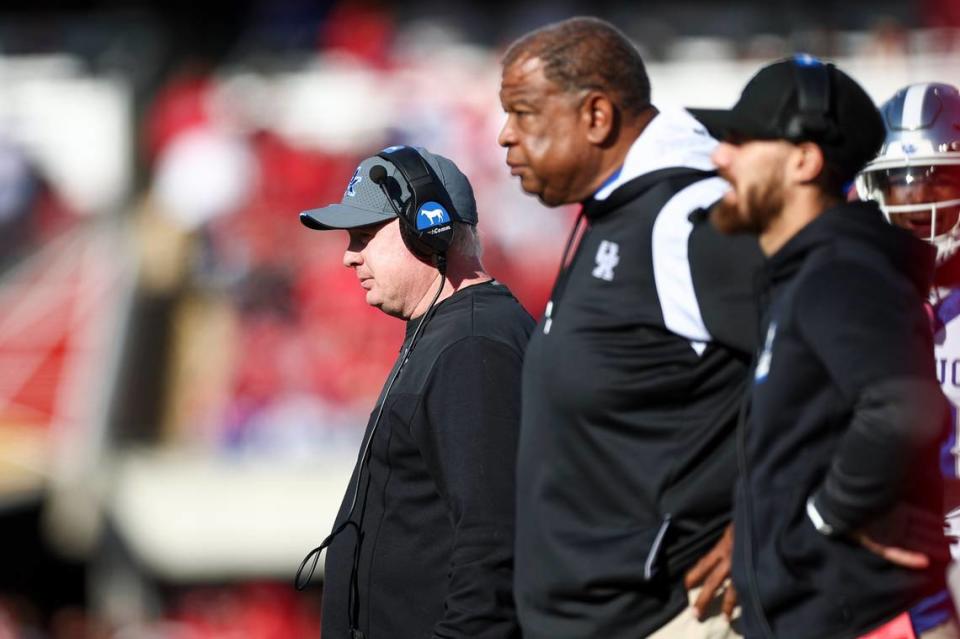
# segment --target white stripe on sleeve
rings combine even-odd
[[[694,288],[692,272],[688,258],[689,238],[694,226],[689,217],[692,211],[711,206],[730,188],[723,178],[715,177],[697,181],[675,194],[665,205],[654,222],[652,236],[652,251],[654,278],[665,325],[668,330],[689,340],[693,349],[700,355],[705,348],[705,343],[713,340],[704,323]]]

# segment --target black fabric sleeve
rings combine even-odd
[[[521,354],[503,344],[486,338],[470,337],[453,344],[440,355],[425,389],[423,409],[411,428],[442,497],[446,502],[454,531],[444,616],[433,629],[436,638],[505,638],[518,636],[512,593],[515,472],[520,413]]]
[[[758,314],[754,288],[755,277],[763,264],[764,259],[755,236],[743,234],[737,235],[724,235],[718,232],[706,218],[694,219],[694,228],[689,238],[688,255],[694,287],[705,326],[714,340],[747,356],[751,356],[757,347],[758,334]]]
[[[933,348],[928,321],[918,295],[906,283],[887,280],[881,272],[861,264],[835,262],[831,268],[823,268],[796,293],[796,313],[800,332],[852,408],[852,415],[821,487],[814,495],[814,503],[824,520],[840,533],[857,529],[894,505],[905,488],[907,472],[922,451],[931,449],[942,435],[947,406],[934,376]]]
[[[940,438],[947,408],[939,387],[935,382],[916,378],[906,379],[902,378],[879,382],[865,388],[861,394],[848,430],[833,461],[823,484],[814,495],[814,503],[822,518],[838,533],[846,533],[862,527],[875,517],[885,512],[897,502],[903,489],[910,486],[907,472],[917,453],[926,450]]]
[[[901,377],[935,381],[935,371],[930,323],[923,306],[923,301],[906,280],[890,281],[885,273],[860,263],[835,261],[810,275],[795,295],[795,311],[800,333],[830,375],[832,381],[851,404],[855,404],[866,386],[882,380]]]

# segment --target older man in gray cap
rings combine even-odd
[[[534,322],[505,287],[484,273],[476,231],[477,207],[469,181],[450,160],[420,148],[391,147],[363,161],[349,180],[341,203],[301,213],[301,222],[315,230],[343,229],[350,235],[342,263],[355,271],[368,304],[407,322],[405,341],[369,420],[358,460],[331,535],[305,559],[301,569],[329,545],[325,567],[323,637],[469,637],[499,639],[519,636],[512,600],[514,476],[520,405],[521,357]]]

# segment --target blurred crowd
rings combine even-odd
[[[25,598],[0,598],[0,639],[40,639],[46,637],[61,639],[218,639],[286,639],[319,636],[319,613],[312,600],[298,596],[288,587],[279,584],[254,582],[232,586],[211,586],[192,588],[172,595],[164,613],[158,618],[147,622],[116,627],[80,606],[65,606],[47,618]]]
[[[299,211],[340,200],[359,158],[393,143],[427,144],[460,160],[469,172],[480,201],[486,264],[493,274],[507,281],[535,314],[543,306],[558,248],[538,241],[540,234],[562,229],[565,221],[534,215],[500,168],[501,156],[494,144],[497,112],[489,108],[495,93],[477,99],[469,78],[455,80],[464,90],[445,97],[438,96],[438,81],[419,82],[423,94],[403,96],[407,83],[390,77],[395,73],[414,79],[438,74],[423,61],[388,70],[351,62],[337,62],[346,88],[300,98],[315,109],[304,124],[286,127],[282,97],[255,106],[236,96],[239,84],[268,80],[218,78],[191,72],[175,77],[159,92],[145,119],[147,155],[152,169],[152,186],[140,212],[146,253],[145,279],[157,294],[173,294],[177,306],[166,433],[233,451],[251,446],[258,451],[310,453],[312,443],[329,446],[329,433],[359,425],[399,344],[399,328],[365,306],[355,276],[335,258],[346,248],[346,236],[305,234],[296,217]],[[352,101],[379,100],[397,119],[391,127],[383,110],[364,124],[318,122],[340,107],[326,101]],[[277,87],[260,86],[264,94],[278,92],[296,102],[297,98]],[[333,81],[329,69],[317,72],[318,83]],[[259,108],[275,116],[273,120],[255,121],[264,113],[250,115]]]

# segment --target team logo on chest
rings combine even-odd
[[[769,372],[772,356],[772,349],[777,329],[777,322],[771,322],[767,332],[763,349],[757,361],[754,375],[756,383],[762,383],[766,378]]]
[[[603,240],[599,245],[595,259],[596,265],[592,272],[593,277],[607,281],[612,281],[614,278],[614,268],[619,264],[619,245],[614,242]]]

